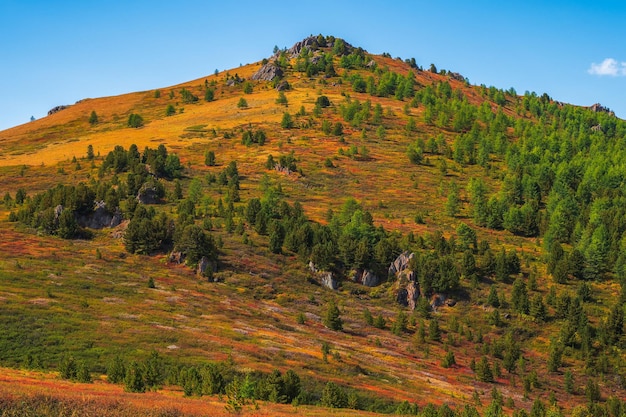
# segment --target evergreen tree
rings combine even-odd
[[[478,379],[483,382],[494,382],[494,379],[491,367],[488,360],[485,356],[482,356],[480,361],[476,365],[476,374]]]
[[[332,330],[339,331],[343,330],[343,323],[341,318],[339,309],[333,301],[328,303],[325,315],[324,314],[323,322],[324,326]]]
[[[146,389],[143,376],[143,371],[141,366],[137,362],[133,361],[129,365],[126,369],[126,374],[124,379],[125,389],[127,392],[131,392],[140,393],[145,392]]]
[[[281,122],[281,127],[284,129],[290,129],[294,127],[294,123],[291,115],[287,112],[286,111],[283,115]]]
[[[96,110],[92,111],[89,118],[89,122],[92,126],[98,123],[98,117],[95,111]]]
[[[124,381],[126,373],[126,369],[124,360],[119,356],[115,356],[109,363],[106,371],[107,377],[107,381],[114,384],[120,383]]]

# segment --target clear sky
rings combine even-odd
[[[461,73],[473,83],[507,89],[513,86],[520,95],[526,91],[545,92],[557,100],[579,105],[589,105],[599,102],[615,111],[619,117],[626,118],[626,2],[602,0],[592,1],[518,1],[458,0],[436,1],[301,1],[267,3],[258,1],[142,0],[0,0],[0,130],[28,122],[31,116],[42,118],[53,106],[73,103],[83,98],[108,96],[169,86],[268,57],[274,46],[287,47],[311,34],[334,35],[376,54],[388,51],[393,57],[416,58],[418,64],[426,68],[433,62],[437,67]]]

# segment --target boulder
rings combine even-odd
[[[276,78],[280,78],[284,75],[282,69],[272,62],[268,62],[268,63],[264,65],[255,73],[250,77],[253,80],[258,80],[271,81]]]
[[[414,253],[410,253],[406,251],[401,254],[391,263],[389,267],[388,274],[391,276],[403,271],[408,268],[410,260],[414,257]]]

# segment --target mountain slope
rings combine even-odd
[[[45,118],[0,133],[1,187],[10,195],[2,208],[5,217],[33,209],[32,222],[3,222],[2,301],[0,312],[9,326],[0,346],[0,361],[9,366],[59,368],[65,351],[89,363],[94,373],[102,373],[115,354],[142,361],[154,348],[171,368],[213,361],[232,362],[239,373],[297,370],[315,403],[328,380],[360,394],[360,407],[385,412],[402,402],[487,406],[495,389],[505,400],[506,410],[530,409],[536,397],[546,402],[551,392],[565,408],[587,401],[583,394],[600,381],[604,400],[619,389],[623,373],[623,299],[620,294],[622,224],[619,209],[623,179],[619,157],[626,127],[611,114],[557,103],[546,97],[472,86],[456,74],[430,72],[389,56],[374,56],[329,37],[310,39],[269,59],[172,87],[114,97],[85,100]],[[139,150],[163,144],[180,158],[183,176],[174,181],[156,173],[154,163],[143,162],[166,191],[160,204],[148,205],[173,219],[179,237],[148,255],[128,253],[123,224],[115,230],[89,230],[90,239],[67,240],[48,235],[36,219],[45,217],[44,198],[15,202],[19,189],[32,196],[59,183],[98,185],[129,196],[118,204],[127,220],[132,218],[128,177],[138,171],[102,169],[117,144],[127,149],[134,143]],[[316,242],[329,229],[331,248],[329,269],[343,282],[338,292],[321,287],[306,263],[316,257],[313,242],[290,248],[287,239],[273,251],[271,229],[261,232],[256,219],[246,215],[257,197],[293,242],[296,229],[307,223]],[[187,222],[203,226],[218,243],[218,266],[213,282],[197,277],[191,268],[169,262],[168,254],[177,244]],[[389,265],[404,249],[416,253],[415,271],[422,295],[414,312],[396,302],[402,277],[385,277]],[[372,289],[350,281],[354,269],[373,269],[384,281]],[[272,81],[250,81],[262,65],[280,64],[286,76]],[[339,305],[344,331],[331,331],[323,323],[331,300]],[[429,309],[434,294],[454,299],[457,304]],[[219,177],[236,161],[238,187]],[[244,143],[247,132],[264,132],[264,144]],[[364,316],[366,310],[387,323],[374,327]],[[129,128],[129,115],[140,114],[144,126]],[[364,242],[366,253],[359,256],[350,241]],[[298,218],[296,201],[309,221],[289,223]],[[275,88],[279,81],[289,82],[283,98]],[[283,163],[292,152],[296,166],[289,170]],[[216,165],[205,163],[207,152],[215,152]],[[480,373],[484,357],[493,378]],[[288,215],[278,214],[282,199],[288,203]],[[91,144],[96,156],[93,162],[84,158]],[[196,194],[189,217],[183,206]],[[575,250],[581,251],[582,264],[575,268]],[[573,389],[564,382],[568,371],[573,377]],[[95,111],[99,122],[90,125],[90,114]],[[208,89],[213,91],[213,101],[203,100]],[[189,93],[199,100],[182,103]],[[405,328],[395,326],[405,314]],[[326,96],[331,106],[317,105]],[[277,164],[267,167],[270,154]],[[176,197],[177,182],[184,198]],[[603,160],[605,169],[591,165]],[[439,325],[443,335],[431,334]]]

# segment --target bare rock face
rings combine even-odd
[[[372,271],[365,269],[356,269],[351,275],[352,282],[353,281],[368,287],[373,287],[379,285],[380,281],[379,277],[375,275]]]
[[[287,53],[292,57],[296,57],[300,55],[305,48],[308,48],[314,50],[318,48],[317,37],[315,36],[311,36],[306,38],[301,41],[295,43],[292,47],[287,50]]]
[[[339,282],[335,276],[333,272],[329,271],[320,270],[311,260],[308,265],[310,271],[314,274],[321,285],[332,290],[337,290],[339,286]]]
[[[159,192],[155,186],[145,183],[139,191],[137,196],[137,200],[143,204],[156,204],[160,202]]]
[[[102,201],[96,201],[93,212],[83,215],[77,216],[77,221],[80,226],[95,229],[112,228],[121,224],[122,220],[122,214],[118,207],[112,212],[107,209],[106,204]]]
[[[389,267],[388,274],[391,276],[403,271],[408,268],[410,260],[414,257],[414,253],[409,253],[407,250],[397,257],[395,261],[393,261]]]
[[[54,107],[48,111],[48,116],[49,116],[70,107],[69,105],[60,105]]]
[[[207,257],[203,256],[200,260],[198,264],[196,272],[198,276],[211,277],[213,273],[217,271],[217,266],[214,262],[210,261]]]
[[[320,274],[320,278],[322,286],[326,287],[332,290],[337,290],[338,288],[338,280],[337,280],[332,272],[324,272]]]
[[[283,76],[283,72],[281,68],[277,66],[274,62],[269,62],[264,65],[254,74],[250,78],[253,80],[258,80],[271,81],[276,78],[280,78]]]
[[[451,77],[451,78],[461,82],[465,82],[466,80],[464,76],[457,72],[451,72],[447,74]]]

